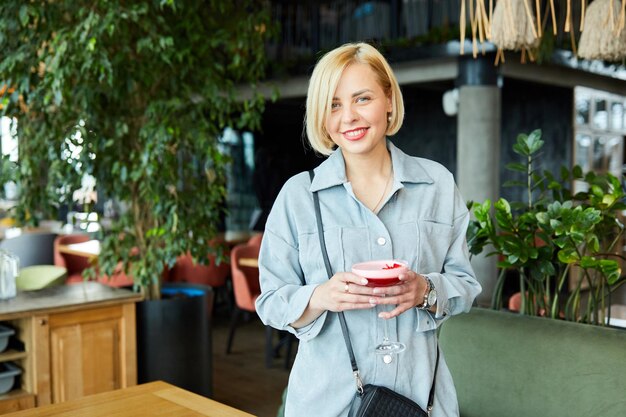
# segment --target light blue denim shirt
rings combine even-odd
[[[328,254],[334,272],[349,271],[354,263],[375,259],[402,259],[408,261],[411,269],[430,278],[438,293],[437,314],[414,308],[389,321],[390,339],[402,341],[408,347],[388,364],[372,350],[383,338],[383,320],[376,317],[383,305],[371,309],[346,311],[345,315],[355,355],[364,383],[383,385],[413,399],[425,409],[432,380],[437,346],[435,329],[446,317],[468,311],[481,289],[470,264],[466,241],[469,213],[449,171],[437,162],[406,155],[388,141],[394,172],[392,191],[377,216],[356,198],[346,177],[344,159],[339,149],[315,169],[315,178],[311,184],[308,172],[300,173],[287,181],[276,200],[267,222],[259,259],[261,288],[262,292],[256,302],[257,311],[264,324],[296,334],[300,342],[289,380],[285,417],[330,417],[347,416],[356,388],[337,313],[326,312],[309,325],[296,330],[289,325],[302,315],[316,286],[328,280],[321,253],[311,192],[318,191]],[[433,417],[459,416],[456,393],[445,359],[441,356],[437,380]]]

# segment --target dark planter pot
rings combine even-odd
[[[177,283],[164,285],[162,291],[162,299],[138,302],[136,310],[138,383],[161,380],[206,397],[212,397],[212,361],[211,314],[214,295],[211,286]]]

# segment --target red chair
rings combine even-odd
[[[133,286],[134,282],[131,276],[127,275],[122,269],[122,264],[120,263],[117,267],[112,277],[110,278],[106,275],[99,275],[97,281],[103,284],[113,287],[128,287]]]
[[[226,262],[221,262],[218,266],[215,255],[208,255],[208,265],[202,265],[194,262],[190,254],[186,254],[177,258],[176,262],[169,274],[168,281],[177,282],[184,282],[207,285],[216,288],[225,286],[230,272],[230,265]]]
[[[247,258],[258,259],[260,248],[260,238],[257,244],[241,244],[234,247],[231,253],[231,269],[232,283],[235,301],[229,332],[226,351],[228,355],[231,351],[235,331],[243,312],[256,313],[255,302],[261,292],[259,278],[259,271],[258,267],[240,265],[240,259]],[[292,343],[295,337],[287,332],[279,332],[279,342],[275,347],[272,342],[274,330],[271,326],[266,326],[266,356],[265,354],[266,367],[271,367],[273,358],[278,356],[278,351],[282,346],[286,346],[285,369],[289,369],[292,347]]]
[[[64,253],[59,251],[59,246],[84,242],[93,239],[89,235],[83,234],[73,234],[69,235],[62,235],[57,237],[54,242],[54,261],[55,265],[64,267],[68,270],[68,275],[65,284],[83,283],[84,279],[82,275],[85,269],[91,267],[90,259],[84,256]],[[133,280],[121,270],[121,263],[111,278],[106,275],[100,275],[97,279],[98,282],[113,287],[127,287],[133,285]]]
[[[223,261],[218,265],[216,261],[216,256],[212,254],[208,254],[208,265],[203,265],[193,262],[193,257],[189,254],[178,257],[175,264],[167,275],[167,282],[185,282],[189,283],[207,285],[211,287],[215,290],[216,301],[213,306],[219,303],[221,298],[226,304],[229,312],[232,307],[232,302],[229,291],[227,287],[227,281],[231,271],[229,263]],[[211,244],[221,244],[218,240]],[[225,253],[230,257],[230,252]]]
[[[89,258],[82,256],[64,253],[59,252],[59,246],[85,242],[92,239],[89,235],[83,234],[58,235],[53,243],[54,265],[64,267],[67,269],[67,276],[66,283],[74,283],[83,282],[84,280],[82,276],[83,271],[91,266]]]

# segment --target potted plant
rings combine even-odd
[[[222,1],[145,0],[132,2],[100,1],[52,2],[29,2],[6,0],[0,9],[0,79],[2,114],[16,119],[16,132],[19,139],[19,160],[16,165],[5,157],[0,172],[11,173],[20,190],[14,216],[23,224],[36,224],[41,218],[54,218],[62,205],[72,205],[72,195],[85,175],[95,176],[98,197],[117,202],[122,207],[108,229],[102,233],[102,250],[98,260],[99,273],[111,275],[120,268],[134,279],[134,289],[143,293],[147,303],[161,299],[162,275],[168,266],[172,266],[179,255],[189,252],[197,260],[204,261],[224,210],[226,157],[220,152],[219,137],[224,128],[258,128],[265,99],[257,92],[246,98],[238,96],[239,85],[255,87],[265,68],[264,43],[271,34],[270,17],[264,2],[252,0]]]
[[[624,202],[626,196],[619,180],[610,174],[583,173],[579,165],[572,169],[562,168],[558,176],[538,168],[537,159],[544,143],[539,129],[527,134],[520,134],[513,149],[521,158],[521,162],[508,164],[507,169],[523,174],[523,181],[512,181],[504,185],[524,187],[525,202],[510,202],[502,198],[492,205],[491,201],[470,204],[474,217],[468,230],[468,244],[471,253],[476,255],[488,249],[488,255],[498,256],[499,277],[493,294],[492,307],[498,309],[502,307],[502,297],[505,280],[513,276],[506,271],[516,271],[522,300],[520,313],[532,315],[541,314],[554,318],[563,317],[568,320],[605,325],[605,311],[610,312],[610,295],[626,281],[621,274],[622,253],[624,230],[619,214],[626,206]],[[574,181],[583,186],[573,194],[571,187]]]

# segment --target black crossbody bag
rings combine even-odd
[[[363,385],[352,347],[344,313],[340,311],[338,314],[343,335],[350,359],[353,373],[357,385],[355,401],[361,402],[354,417],[429,417],[434,403],[435,385],[439,359],[439,347],[437,350],[435,366],[426,412],[414,401],[388,388],[371,384]],[[313,195],[318,232],[323,259],[329,280],[333,275],[326,248],[323,231],[319,198],[316,190]],[[312,183],[314,176],[314,172],[310,169],[309,173]]]

